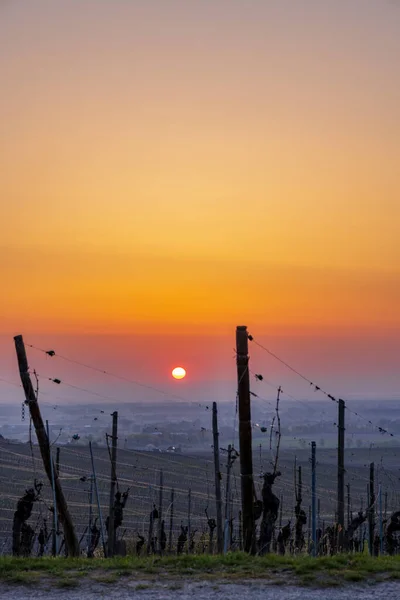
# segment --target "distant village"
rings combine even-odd
[[[211,449],[213,442],[211,423],[211,404],[198,405],[174,403],[154,404],[135,403],[120,406],[104,405],[99,406],[74,404],[68,405],[42,405],[43,418],[48,419],[51,440],[59,445],[85,446],[91,441],[93,446],[106,446],[106,434],[111,432],[111,412],[118,410],[119,447],[125,449],[172,453],[185,453]],[[337,439],[335,407],[315,402],[311,411],[306,404],[281,404],[282,446],[305,448],[311,439],[316,439],[320,447],[335,447]],[[0,404],[0,443],[14,443],[29,442],[29,412],[21,406]],[[367,422],[349,416],[346,426],[346,447],[364,447],[390,444],[387,438],[382,438],[376,428],[372,428]],[[266,447],[271,443],[271,426],[273,422],[273,405],[254,401],[252,409],[254,444]],[[400,403],[393,401],[363,404],[363,411],[366,415],[370,406],[371,419],[394,432],[400,433]],[[234,403],[222,402],[218,404],[219,416],[219,438],[221,448],[232,442],[238,426]],[[36,435],[32,434],[32,443],[36,444]]]

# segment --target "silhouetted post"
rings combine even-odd
[[[222,554],[223,548],[222,516],[222,508],[221,485],[220,486],[221,478],[220,466],[219,443],[218,420],[217,403],[213,401],[213,412],[212,416],[213,438],[214,463],[215,479],[216,510],[217,541],[217,552]]]
[[[317,521],[318,527],[319,529],[321,525],[321,521],[320,504],[320,498],[318,498],[317,505]]]
[[[253,491],[254,487],[253,478],[252,444],[250,389],[248,364],[249,360],[248,353],[248,335],[246,326],[237,326],[236,333],[237,369],[238,391],[239,433],[241,482],[244,548],[245,552],[250,552],[254,555],[256,551],[255,536],[255,524],[253,508]]]
[[[280,497],[279,514],[279,529],[280,531],[282,527],[283,511],[283,494],[281,494]]]
[[[188,529],[187,552],[190,553],[190,547],[191,527],[191,488],[189,488],[188,493]]]
[[[158,546],[160,555],[162,555],[162,542],[163,544],[162,537],[163,528],[162,525],[162,515],[163,493],[163,472],[164,471],[160,470],[159,485],[159,506],[158,510],[159,514],[158,531]]]
[[[91,442],[89,442],[89,447],[91,459],[92,469],[92,474],[95,490],[99,517],[100,525],[100,529],[103,548],[104,556],[105,558],[107,555],[107,549],[105,541],[104,532],[103,521],[101,507],[99,492],[98,488],[97,479],[94,460],[93,451]]]
[[[42,458],[45,471],[50,482],[52,481],[51,468],[50,444],[45,429],[39,406],[33,386],[30,378],[27,357],[22,335],[14,336],[15,347],[18,361],[20,376],[25,395],[26,403],[28,404],[31,418],[34,425]],[[64,534],[67,552],[69,557],[80,557],[80,551],[79,543],[76,535],[73,523],[61,485],[57,472],[54,472],[54,486],[56,494],[56,506],[54,507],[58,512],[64,530]]]
[[[229,509],[230,487],[230,475],[232,463],[231,461],[232,449],[231,443],[228,446],[227,477],[226,477],[225,500],[225,510],[224,535],[224,554],[226,554],[230,543],[229,516]]]
[[[347,490],[347,528],[350,524],[351,520],[351,502],[350,487],[350,483],[348,483],[346,484]]]
[[[311,446],[311,457],[312,479],[312,502],[311,506],[312,536],[312,555],[315,557],[317,554],[317,513],[316,490],[316,442],[312,441]]]
[[[369,494],[368,517],[369,546],[369,551],[371,556],[373,556],[374,544],[374,539],[375,521],[374,517],[375,505],[375,499],[374,476],[374,464],[373,461],[370,465],[370,473]]]
[[[359,543],[360,545],[361,551],[364,551],[364,522],[359,529]],[[361,494],[360,501],[360,507],[362,513],[363,511],[363,497]],[[368,508],[369,500],[369,485],[367,485],[367,506]]]
[[[114,411],[112,415],[113,420],[112,423],[112,439],[111,462],[111,476],[110,493],[109,508],[108,531],[108,550],[107,557],[114,557],[115,541],[115,522],[114,515],[115,493],[117,482],[116,466],[117,460],[117,450],[118,428],[118,412]]]
[[[56,470],[58,477],[60,474],[60,447],[57,447],[56,452]]]
[[[344,531],[345,523],[344,513],[345,509],[344,490],[344,475],[345,471],[344,464],[345,425],[345,402],[341,399],[339,399],[338,406],[338,468],[337,491],[337,510],[338,532],[338,541],[339,549],[343,548]]]
[[[52,455],[50,439],[49,426],[48,420],[46,420],[46,428],[47,436],[49,443],[50,458],[51,476],[51,482],[53,498],[53,537],[52,552],[53,556],[58,556],[58,514],[56,498],[54,466]]]
[[[239,550],[242,551],[243,551],[243,544],[242,525],[243,522],[242,517],[242,511],[239,511],[238,518],[239,522],[238,525],[239,545]]]
[[[88,531],[88,541],[87,556],[91,558],[91,537],[92,529],[93,507],[92,508],[93,501],[93,474],[90,478],[89,500],[89,510]]]
[[[152,551],[153,534],[154,524],[154,510],[152,509],[150,513],[149,529],[148,536],[147,554],[149,555]]]
[[[383,553],[383,516],[382,495],[382,487],[380,483],[379,486],[379,492],[378,490],[379,498],[379,530],[380,550],[380,554],[382,557]]]
[[[170,514],[169,531],[169,535],[168,550],[170,554],[172,551],[172,541],[173,529],[174,509],[174,490],[172,487],[171,491],[170,506]]]

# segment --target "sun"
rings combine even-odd
[[[186,374],[186,370],[182,367],[176,367],[172,370],[172,377],[179,380],[185,378]]]

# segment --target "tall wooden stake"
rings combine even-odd
[[[169,535],[168,550],[170,554],[172,551],[172,541],[173,529],[174,509],[174,490],[172,487],[171,491],[170,508],[170,514],[169,531]]]
[[[187,552],[190,553],[191,532],[191,488],[189,488],[188,493],[188,529]]]
[[[151,552],[152,554],[153,548],[153,535],[154,523],[154,519],[153,508],[150,513],[149,529],[148,536],[147,553],[149,556]]]
[[[90,477],[89,501],[89,512],[88,531],[87,550],[87,554],[88,558],[91,557],[91,539],[92,529],[93,507],[93,473]]]
[[[350,487],[350,483],[348,483],[346,484],[347,490],[347,528],[350,524],[351,520],[351,498]]]
[[[52,552],[53,556],[58,556],[58,515],[56,498],[55,481],[54,465],[52,455],[50,440],[49,425],[48,420],[46,420],[46,430],[50,448],[50,458],[51,476],[51,480],[53,499],[53,505],[54,509],[53,514],[53,537]]]
[[[320,504],[320,498],[318,498],[317,505],[317,520],[318,528],[320,528],[321,522]]]
[[[57,447],[56,452],[56,468],[57,474],[59,477],[60,473],[60,447]]]
[[[14,336],[15,347],[18,361],[20,375],[25,395],[26,400],[35,429],[46,474],[51,483],[51,466],[50,447],[48,438],[45,429],[39,406],[32,383],[30,378],[27,357],[22,335]],[[73,523],[57,472],[54,472],[54,486],[56,494],[56,501],[58,513],[64,530],[64,534],[67,552],[69,557],[78,557],[80,553],[79,541],[76,535]]]
[[[212,424],[213,432],[213,442],[214,460],[215,482],[216,510],[217,540],[217,552],[220,554],[223,550],[222,514],[222,508],[221,485],[220,486],[221,478],[220,466],[219,443],[218,420],[217,403],[213,402]]]
[[[163,494],[163,472],[164,471],[160,470],[159,487],[159,504],[158,511],[159,515],[158,530],[158,549],[161,556],[163,551],[162,548],[163,541],[162,539],[163,525],[162,516]]]
[[[338,535],[339,549],[343,548],[344,531],[345,523],[345,519],[344,515],[345,511],[345,501],[344,496],[345,492],[344,479],[345,470],[344,465],[344,455],[345,433],[345,402],[341,399],[339,399],[338,408],[338,465],[337,488],[337,505]]]
[[[112,415],[113,420],[112,423],[112,439],[111,462],[111,478],[110,491],[109,508],[108,531],[107,557],[114,557],[115,541],[115,522],[114,515],[115,493],[117,482],[117,476],[116,472],[117,464],[117,451],[118,429],[118,412],[114,411]]]
[[[248,361],[249,363],[248,351],[248,335],[246,326],[237,326],[236,334],[237,370],[238,393],[239,431],[240,456],[242,507],[244,551],[250,553],[255,554],[256,550],[255,537],[255,524],[253,508],[253,491],[254,487],[253,478],[252,443],[250,391]]]
[[[382,495],[382,487],[380,483],[379,486],[379,492],[378,490],[379,498],[379,542],[380,540],[379,548],[379,552],[382,557],[383,554],[383,540],[384,542],[383,535],[383,516]]]
[[[232,453],[232,447],[230,443],[228,446],[227,477],[226,479],[225,498],[225,507],[224,538],[224,554],[226,554],[228,550],[230,544],[229,513],[230,486],[230,475],[232,464],[232,459],[231,461]]]
[[[370,465],[370,473],[369,494],[368,517],[369,548],[369,552],[371,556],[373,556],[374,550],[374,539],[375,521],[374,517],[375,511],[375,498],[374,475],[374,464],[373,461]]]
[[[100,531],[102,542],[104,557],[108,556],[107,555],[107,549],[105,541],[103,521],[103,517],[102,515],[100,499],[97,481],[93,452],[92,445],[91,440],[89,443],[89,447],[91,459],[92,469],[92,475],[96,496],[97,505],[100,525]]]
[[[312,454],[311,457],[312,479],[312,502],[311,506],[312,518],[312,555],[315,557],[317,554],[317,513],[316,490],[316,442],[312,440],[311,446],[311,450]]]

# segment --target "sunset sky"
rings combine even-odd
[[[236,324],[246,324],[257,339],[336,393],[389,397],[399,395],[400,309],[400,68],[400,2],[386,0],[37,0],[0,0],[0,270],[0,377],[18,383],[12,337],[22,332],[27,342],[158,385],[193,398],[228,399],[235,388],[234,338]],[[309,390],[258,348],[251,347],[254,367],[304,398]],[[68,378],[97,390],[102,384],[93,374],[70,368]],[[182,364],[189,371],[186,381],[171,383],[170,368]],[[30,361],[57,376],[53,366],[32,351]],[[2,381],[0,399],[13,398],[21,392]],[[114,384],[115,399],[126,399],[126,391]]]

